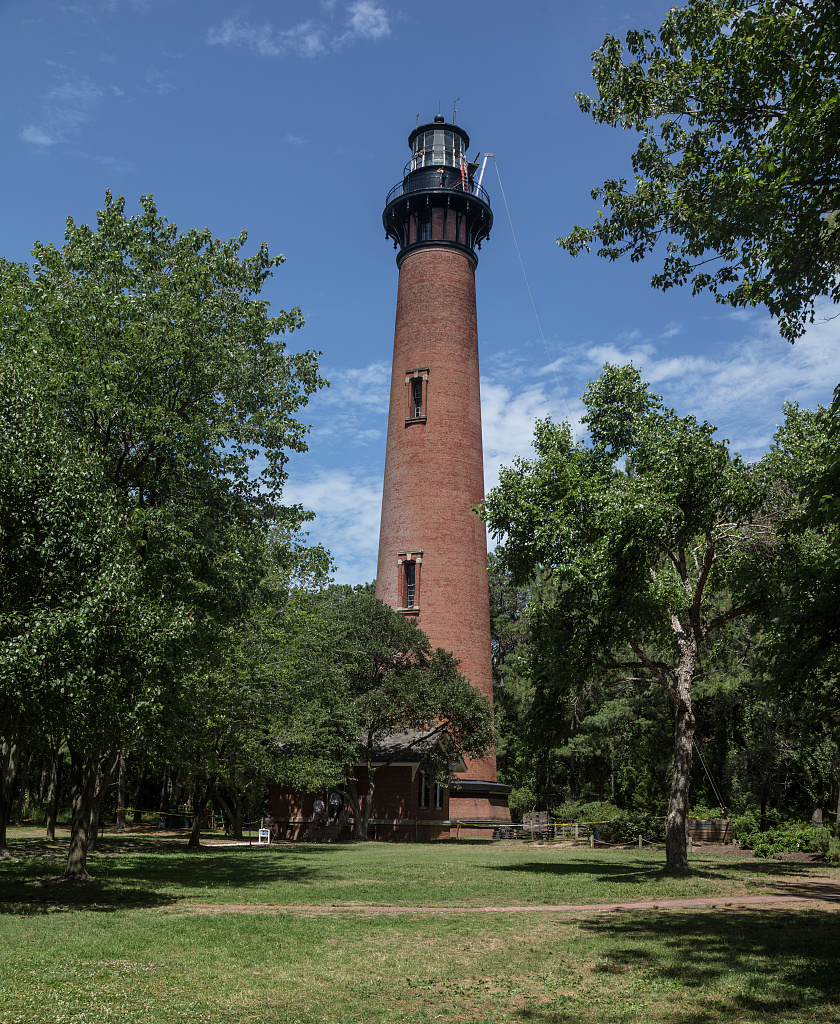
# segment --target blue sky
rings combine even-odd
[[[580,394],[605,361],[634,361],[671,406],[714,423],[746,459],[765,451],[788,399],[809,406],[828,401],[840,375],[840,320],[818,322],[794,348],[780,338],[772,320],[762,311],[731,311],[684,289],[663,294],[648,287],[658,262],[609,264],[591,255],[573,259],[556,247],[556,236],[593,219],[590,189],[608,177],[629,176],[634,136],[596,125],[578,111],[573,93],[590,90],[590,55],[607,33],[660,25],[669,3],[453,2],[398,3],[394,0],[259,0],[240,4],[211,0],[0,0],[0,115],[3,257],[26,261],[33,240],[61,242],[65,218],[91,223],[107,189],[125,195],[133,212],[140,194],[153,193],[162,212],[182,228],[207,226],[227,238],[246,228],[254,248],[263,240],[288,259],[264,291],[274,308],[302,307],[307,327],[289,338],[290,347],[319,349],[332,388],[312,400],[303,417],[312,424],[309,452],[292,460],[287,496],[318,513],[309,534],[332,550],[341,582],[362,582],[375,574],[397,270],[379,219],[387,192],[403,176],[409,130],[441,111],[450,119],[457,99],[457,120],[471,136],[470,152],[493,152],[549,348],[543,344],[526,289],[492,160],[484,180],[495,212],[495,228],[480,255],[477,277],[486,481],[492,487],[499,467],[528,452],[535,417],[578,418]]]

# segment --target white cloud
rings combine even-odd
[[[20,131],[20,138],[24,141],[38,146],[45,147],[54,144],[58,139],[54,134],[45,129],[31,123]]]
[[[384,362],[376,362],[360,368],[322,368],[325,375],[331,382],[331,386],[311,398],[307,408],[313,419],[312,436],[322,439],[333,437],[340,439],[342,445],[367,445],[385,437],[389,399],[390,369]]]
[[[624,335],[614,345],[580,346],[574,354],[575,376],[580,384],[597,375],[604,362],[619,364],[631,362],[679,414],[690,414],[717,424],[720,436],[729,438],[733,449],[748,457],[758,457],[771,441],[774,428],[781,421],[784,402],[797,401],[808,408],[829,400],[832,387],[840,380],[840,320],[829,319],[835,308],[826,303],[818,307],[818,319],[793,347],[781,338],[773,320],[766,316],[735,317],[744,327],[743,337],[718,354],[664,354],[637,330]],[[668,337],[668,327],[659,337]]]
[[[169,73],[160,71],[156,68],[151,68],[146,72],[145,79],[146,84],[159,96],[165,95],[175,87],[171,83]]]
[[[357,583],[371,580],[375,576],[378,548],[379,523],[381,511],[382,475],[372,475],[367,467],[332,469],[321,467],[314,471],[297,470],[284,489],[284,501],[298,503],[316,512],[316,522],[310,525],[312,538],[328,547],[337,566],[336,582]]]
[[[546,383],[527,383],[524,387],[511,384],[508,378],[500,379],[483,376],[481,381],[482,421],[482,433],[484,460],[485,489],[489,490],[497,484],[500,467],[510,465],[518,456],[527,457],[533,454],[532,443],[535,421],[551,416],[556,421],[566,418],[560,410],[565,404],[555,387],[551,391]],[[573,424],[578,425],[580,415],[573,415]]]
[[[67,141],[78,134],[82,126],[93,118],[102,100],[103,92],[87,77],[75,77],[65,74],[60,83],[45,96],[41,117],[38,122],[27,125],[20,131],[20,138],[24,141],[42,148]]]
[[[379,40],[391,34],[388,16],[384,7],[369,0],[355,0],[346,6],[346,28],[341,32],[334,31],[328,23],[308,20],[286,29],[277,29],[269,22],[257,24],[236,16],[208,29],[204,39],[208,45],[245,46],[260,56],[273,57],[291,54],[310,59],[338,50],[359,40]],[[335,12],[336,4],[324,4],[324,11],[331,19]]]
[[[234,17],[227,20],[217,27],[208,29],[205,40],[209,45],[238,46],[246,46],[261,56],[273,57],[293,52],[305,57],[313,57],[323,52],[324,47],[321,30],[317,29],[311,21],[304,22],[290,29],[278,32],[268,22],[258,25]]]
[[[350,32],[361,38],[376,40],[390,35],[390,29],[387,14],[384,8],[368,0],[357,0],[348,6]]]
[[[673,321],[666,325],[659,337],[663,339],[667,339],[678,335],[682,333],[683,327],[681,323]]]

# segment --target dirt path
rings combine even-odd
[[[834,880],[824,882],[804,880],[780,883],[785,892],[740,896],[724,895],[713,897],[582,904],[524,905],[506,906],[454,907],[383,906],[360,904],[344,904],[323,906],[303,905],[262,905],[190,903],[173,908],[165,908],[162,912],[180,915],[231,913],[252,914],[279,914],[288,913],[314,915],[354,912],[370,915],[434,914],[467,914],[551,912],[569,914],[657,910],[710,908],[727,909],[760,905],[781,906],[802,904],[833,905],[840,911],[840,888]]]

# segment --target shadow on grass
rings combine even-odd
[[[633,884],[638,884],[667,877],[680,878],[686,877],[686,873],[667,869],[661,865],[653,863],[630,863],[624,862],[606,863],[601,859],[588,859],[582,858],[551,862],[545,861],[524,861],[506,865],[493,865],[490,870],[503,872],[528,873],[551,875],[560,877],[578,875],[592,876],[599,881],[608,881]]]
[[[77,911],[112,912],[123,909],[157,908],[178,903],[178,896],[136,887],[114,886],[96,879],[84,882],[59,878],[37,878],[19,882],[0,882],[0,915],[25,916],[38,916],[49,913]]]
[[[748,1014],[762,1015],[763,1021],[810,1019],[816,1009],[826,1013],[813,1019],[833,1020],[831,1008],[840,1002],[840,931],[836,912],[820,911],[723,909],[716,914],[671,911],[666,915],[624,915],[580,921],[580,929],[599,941],[597,974],[625,974],[628,998],[635,1000],[648,996],[655,1001],[658,988],[675,994],[668,1007],[656,1006],[655,1020],[671,1024],[716,1024]],[[532,1007],[523,1008],[515,1019],[540,1024],[558,1024],[570,1020],[569,1012]],[[599,1021],[628,1019],[619,997],[613,1000],[612,1015],[598,1012]],[[790,1014],[799,1008],[803,1016],[792,1018]]]
[[[67,855],[67,843],[48,844],[44,841],[30,841],[12,850],[12,857],[3,862],[3,873],[0,877],[0,913],[17,915],[59,910],[110,910],[170,905],[192,895],[222,889],[231,893],[281,882],[298,883],[323,879],[327,861],[337,848],[329,846],[257,847],[203,846],[197,850],[189,850],[184,842],[140,838],[104,837],[95,853],[89,854],[87,867],[93,879],[85,883],[61,878]]]
[[[525,861],[504,865],[492,865],[490,871],[531,873],[558,876],[588,875],[600,881],[635,884],[667,878],[688,878],[693,874],[712,879],[731,880],[739,875],[752,876],[766,876],[770,879],[801,878],[826,873],[827,864],[755,860],[694,860],[688,871],[668,869],[661,863],[628,859],[611,863],[598,856],[590,858],[570,858],[559,861]],[[840,891],[840,873],[836,873],[837,887]],[[783,891],[792,893],[796,891],[793,885]]]

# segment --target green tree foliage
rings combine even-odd
[[[212,657],[200,661],[193,671],[185,674],[172,701],[165,708],[153,746],[154,762],[176,772],[188,784],[191,806],[199,812],[209,802],[222,808],[236,837],[241,839],[243,803],[250,791],[263,796],[268,781],[282,782],[303,790],[318,789],[334,781],[334,764],[318,757],[298,758],[283,755],[303,744],[310,745],[329,728],[328,716],[299,682],[292,654],[304,634],[311,643],[306,596],[326,583],[332,563],[323,548],[306,546],[299,539],[280,534],[269,539],[265,558],[270,571],[255,589],[250,609],[225,629]],[[197,847],[200,814],[196,814],[190,844]]]
[[[135,731],[160,691],[162,679],[156,668],[169,647],[190,633],[188,615],[164,611],[136,553],[136,539],[127,515],[89,441],[67,427],[40,381],[27,367],[9,365],[3,369],[0,391],[0,713],[0,734],[17,742],[25,738],[29,746],[48,727],[71,739],[71,757],[78,769],[81,750],[97,749],[116,730]],[[0,840],[4,839],[3,811],[0,807]]]
[[[569,426],[543,421],[536,426],[534,461],[520,460],[500,474],[500,482],[485,501],[484,516],[496,537],[507,537],[499,558],[518,584],[539,573],[543,584],[531,614],[535,664],[533,678],[546,713],[587,682],[594,667],[642,688],[654,683],[667,693],[674,716],[674,759],[667,821],[667,862],[670,867],[686,866],[685,829],[695,721],[692,699],[696,682],[704,673],[702,658],[715,633],[748,612],[748,606],[735,599],[743,579],[763,553],[766,529],[759,518],[764,492],[748,468],[713,436],[714,428],[691,417],[680,417],[649,392],[634,367],[608,367],[584,394],[591,445],[575,443]]]
[[[335,781],[344,779],[346,790],[356,809],[356,837],[366,838],[377,773],[410,752],[417,755],[431,775],[445,783],[458,757],[482,757],[493,743],[492,713],[489,701],[458,672],[455,657],[440,648],[433,650],[428,639],[413,619],[403,616],[375,598],[370,588],[330,587],[311,604],[317,625],[305,635],[305,646],[296,656],[295,671],[309,693],[316,695],[329,724],[320,743],[312,739],[302,746],[301,756],[325,757],[336,765]],[[363,766],[367,785],[357,787],[355,771]]]
[[[67,874],[85,877],[85,826],[103,752],[125,747],[138,717],[152,717],[180,666],[211,659],[229,624],[248,612],[253,593],[267,572],[266,539],[271,529],[293,534],[308,514],[281,502],[288,452],[305,450],[305,427],[294,416],[321,384],[315,352],[288,354],[277,335],[301,326],[298,310],[271,317],[259,290],[283,257],[271,257],[265,244],[250,258],[242,254],[246,235],[223,243],[207,230],[181,232],[158,213],[151,196],[141,197],[142,213],[127,218],[124,199],[107,195],[95,229],[68,220],[64,247],[35,243],[33,268],[0,263],[0,346],[5,366],[20,365],[37,377],[47,419],[58,433],[53,464],[63,467],[61,450],[77,453],[63,475],[76,478],[69,492],[73,504],[93,509],[90,514],[61,520],[58,469],[49,482],[54,495],[46,520],[25,531],[25,543],[38,547],[42,563],[55,566],[50,547],[66,559],[76,547],[99,558],[79,572],[71,567],[53,582],[67,586],[63,604],[94,602],[86,628],[98,644],[94,657],[84,647],[70,666],[57,666],[52,691],[84,679],[84,699],[67,700],[67,737],[79,797]],[[11,657],[24,644],[18,606],[4,608],[4,644]],[[5,367],[0,382],[7,405],[17,384]],[[37,474],[37,439],[29,438],[30,474]],[[10,504],[5,534],[26,514]],[[102,598],[89,581],[103,579]],[[14,582],[3,590],[15,601]]]
[[[593,57],[597,98],[577,95],[579,106],[599,123],[631,129],[642,136],[632,159],[634,180],[610,179],[591,193],[603,208],[592,227],[578,227],[557,242],[574,255],[596,243],[600,256],[613,260],[627,254],[636,262],[651,253],[661,239],[667,240],[662,271],[652,278],[653,287],[665,289],[690,281],[694,293],[709,290],[718,301],[737,306],[765,305],[778,320],[783,336],[793,342],[814,319],[815,302],[822,297],[840,301],[840,231],[834,215],[840,208],[840,183],[835,168],[840,136],[840,29],[835,0],[692,0],[670,11],[658,31],[628,31],[625,46],[610,34]]]

